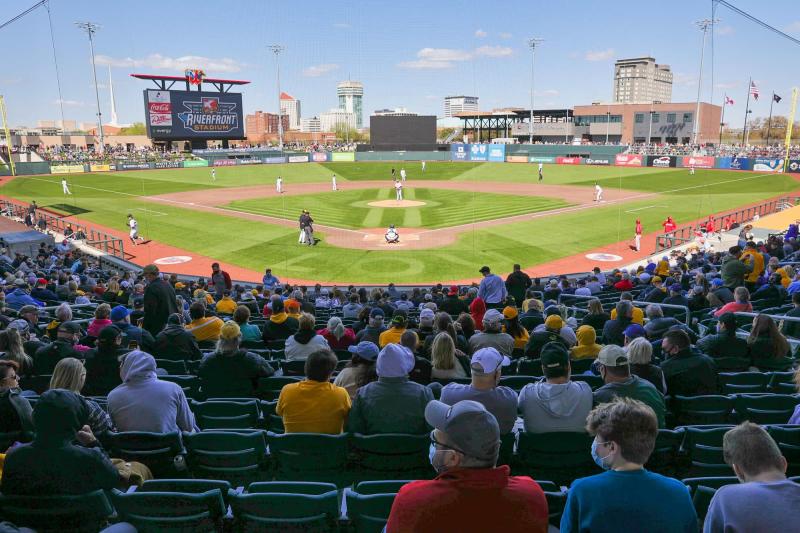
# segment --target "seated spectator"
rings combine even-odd
[[[704,531],[708,533],[721,533],[739,531],[785,531],[793,527],[800,515],[800,485],[786,478],[787,461],[777,444],[763,428],[750,422],[744,422],[726,433],[723,438],[723,455],[726,463],[730,465],[739,480],[738,484],[725,485],[718,489],[711,500],[705,520]]]
[[[623,333],[624,337],[623,347],[626,347],[629,343],[638,338],[646,338],[646,332],[643,326],[633,323],[627,327]]]
[[[456,350],[455,344],[451,336],[446,332],[440,332],[435,337],[431,349],[431,357],[432,367],[431,378],[436,379],[451,379],[468,378],[469,359],[461,352]]]
[[[26,322],[29,327],[29,332],[33,339],[44,335],[44,331],[39,325],[39,308],[31,305],[26,305],[21,308],[18,313],[18,317]]]
[[[665,317],[661,306],[657,304],[651,304],[646,307],[645,311],[648,321],[644,328],[648,338],[652,340],[657,340],[661,338],[666,331],[675,326],[681,324],[678,320],[672,317]]]
[[[240,349],[241,333],[239,326],[233,321],[227,321],[222,329],[215,352],[204,357],[199,365],[198,374],[200,378],[203,392],[207,398],[240,398],[253,396],[258,386],[258,379],[262,377],[268,377],[274,374],[274,369],[259,355]]]
[[[299,322],[299,326],[297,332],[286,339],[285,346],[286,361],[305,360],[312,353],[322,350],[328,350],[329,346],[325,338],[317,334],[314,330],[315,320],[313,316],[307,313],[302,313]]]
[[[47,288],[48,283],[47,279],[39,278],[36,282],[36,286],[31,292],[31,297],[40,301],[45,302],[58,302],[59,298],[56,294]],[[50,305],[55,305],[53,304],[47,304]]]
[[[128,353],[123,359],[120,371],[122,383],[108,394],[108,411],[118,431],[140,431],[160,433],[179,431],[198,431],[197,425],[182,388],[176,383],[159,380],[156,375],[156,362],[152,355],[138,350]]]
[[[548,514],[545,496],[538,484],[527,477],[511,477],[508,465],[496,467],[500,446],[500,432],[496,419],[478,402],[463,400],[452,406],[434,400],[425,409],[425,418],[430,425],[436,428],[431,434],[433,444],[431,462],[438,475],[435,479],[410,482],[401,488],[394,500],[386,527],[387,533],[412,531],[422,533],[448,531],[470,532],[475,531],[524,531],[544,533],[548,528]]]
[[[626,342],[625,350],[629,360],[631,373],[649,382],[663,395],[667,394],[666,382],[662,371],[660,367],[652,363],[652,358],[653,346],[645,337],[638,337],[627,343]]]
[[[621,291],[629,291],[634,287],[630,279],[630,276],[628,272],[623,272],[620,280],[613,285],[616,290]]]
[[[355,345],[348,346],[348,351],[353,354],[351,359],[347,364],[337,375],[334,381],[335,385],[345,388],[352,400],[361,387],[376,380],[377,376],[375,368],[375,364],[379,353],[379,348],[375,343],[368,341],[363,341]]]
[[[83,355],[75,349],[75,345],[80,337],[81,333],[80,327],[74,322],[66,322],[59,325],[57,339],[51,343],[40,348],[36,353],[34,357],[34,370],[37,375],[52,374],[54,368],[58,361],[67,357],[71,357],[83,359]]]
[[[589,313],[584,316],[581,324],[591,326],[595,329],[596,333],[602,333],[605,323],[610,320],[610,315],[604,311],[600,300],[596,298],[588,301],[587,309]]]
[[[97,445],[97,440],[86,423],[90,413],[86,403],[76,394],[67,390],[56,389],[47,391],[38,399],[34,412],[35,435],[34,442],[16,447],[6,455],[1,488],[3,495],[81,495],[97,490],[108,490],[119,487],[120,478],[117,470]],[[72,444],[76,440],[80,445]]]
[[[327,327],[316,332],[325,339],[332,350],[345,350],[350,346],[356,343],[355,334],[352,329],[343,325],[341,318],[337,317],[332,317],[328,320]]]
[[[88,416],[85,422],[89,427],[94,435],[100,435],[104,433],[116,431],[111,418],[100,406],[96,401],[80,395],[86,381],[87,372],[80,360],[72,358],[66,358],[59,361],[50,380],[49,389],[64,389],[75,393],[85,404],[88,410]]]
[[[687,396],[716,394],[717,388],[717,374],[716,365],[712,359],[706,355],[691,351],[690,339],[686,332],[679,330],[667,331],[662,340],[661,351],[666,360],[660,364],[667,384],[667,389],[671,395]]]
[[[242,342],[257,342],[262,340],[262,333],[258,326],[249,323],[251,312],[247,306],[243,305],[239,305],[234,312],[232,318],[235,323],[239,326],[242,338]]]
[[[783,322],[782,333],[786,336],[796,338],[800,337],[800,322],[786,320]],[[800,318],[800,292],[795,292],[792,296],[792,300],[793,308],[784,314],[785,316],[795,318]]]
[[[570,487],[560,526],[561,533],[584,531],[600,532],[623,531],[646,531],[652,533],[694,532],[698,530],[696,512],[688,491],[680,481],[647,471],[644,467],[653,451],[658,431],[657,417],[649,406],[629,398],[622,398],[609,403],[599,405],[588,415],[586,428],[595,438],[592,444],[592,455],[596,463],[607,472],[574,481]]]
[[[615,345],[608,345],[603,348],[598,356],[599,370],[605,384],[594,392],[594,403],[598,404],[610,402],[616,397],[626,397],[641,401],[651,408],[656,415],[659,429],[665,427],[665,413],[666,409],[663,397],[653,384],[632,373],[628,357],[623,348]]]
[[[782,284],[782,279],[780,274],[776,273],[769,277],[767,283],[758,288],[752,296],[752,300],[760,300],[764,306],[780,306],[783,302],[787,295],[787,291]]]
[[[219,314],[228,315],[232,315],[238,306],[235,300],[231,296],[231,290],[225,289],[222,294],[222,298],[216,303],[215,311]]]
[[[106,302],[97,306],[94,313],[94,318],[88,326],[87,335],[91,337],[97,338],[102,329],[112,324],[112,320],[110,318],[111,308]]]
[[[510,359],[493,348],[484,348],[473,354],[470,365],[471,371],[471,384],[450,383],[441,389],[441,401],[449,405],[454,405],[463,400],[471,400],[481,403],[497,420],[501,435],[505,435],[513,430],[517,415],[517,395],[511,388],[499,385],[502,372],[502,368],[511,365]]]
[[[19,310],[26,305],[31,305],[39,307],[44,307],[44,303],[32,297],[29,293],[29,286],[23,279],[17,279],[15,283],[15,289],[6,295],[5,302],[7,306],[15,310]]]
[[[378,307],[374,307],[369,311],[368,320],[366,326],[357,333],[356,337],[356,341],[360,343],[366,341],[374,343],[377,347],[379,344],[380,335],[387,329],[384,326],[384,311]]]
[[[514,349],[524,349],[529,339],[529,332],[520,324],[518,310],[514,307],[508,306],[503,309],[505,332],[512,336],[514,340]]]
[[[305,380],[285,385],[281,390],[276,408],[276,414],[282,417],[286,433],[310,433],[341,434],[351,406],[351,401],[346,389],[335,385],[329,381],[338,361],[335,355],[328,348],[313,351],[305,360]]]
[[[164,329],[157,334],[155,341],[155,351],[159,356],[160,359],[165,359],[181,361],[196,361],[202,359],[202,353],[194,336],[184,328],[184,316],[178,312],[168,316],[167,324]]]
[[[503,316],[501,312],[495,309],[490,309],[483,314],[483,326],[482,331],[473,335],[468,342],[468,348],[470,353],[474,353],[481,348],[493,347],[506,356],[511,356],[514,348],[514,339],[508,334],[502,332],[502,328]]]
[[[736,333],[737,325],[736,316],[732,313],[724,313],[718,317],[717,327],[717,333],[709,334],[699,339],[696,344],[697,349],[706,354],[714,358],[723,357],[732,357],[747,358],[749,355],[749,347],[746,340],[737,337]]]
[[[479,297],[475,297],[469,304],[469,313],[472,318],[475,325],[475,330],[483,330],[483,317],[486,312],[487,308],[485,303],[483,299]]]
[[[429,430],[424,417],[426,405],[433,400],[433,392],[427,387],[409,380],[408,376],[415,366],[415,359],[410,350],[397,344],[389,344],[381,350],[377,358],[376,369],[378,380],[367,384],[359,389],[354,399],[347,423],[347,432],[367,434],[390,433],[423,434]]]
[[[752,327],[747,341],[753,365],[765,370],[789,370],[793,362],[790,358],[791,348],[787,340],[780,332],[774,320],[768,314],[759,314],[754,318]]]
[[[640,308],[633,306],[632,302],[634,298],[630,292],[624,292],[620,294],[620,301],[625,301],[630,303],[631,311],[631,320],[632,322],[640,325],[644,325],[644,311]],[[611,309],[610,316],[611,321],[617,319],[617,309],[615,305],[615,308]]]
[[[122,333],[116,326],[112,325],[102,330],[93,348],[85,353],[86,384],[85,389],[88,396],[105,396],[117,386],[121,384],[119,359],[124,352],[120,351],[122,340]]]
[[[563,344],[565,348],[568,348],[566,341],[561,337],[560,331],[564,326],[562,318],[558,315],[553,314],[547,317],[545,321],[544,328],[540,331],[535,331],[531,336],[524,350],[524,357],[529,358],[539,358],[542,348],[547,344],[551,342],[559,342]]]
[[[357,294],[353,293],[348,298],[348,303],[342,306],[342,317],[346,319],[350,318],[353,319],[357,318],[359,313],[363,307],[359,302],[359,298]]]
[[[520,316],[520,323],[526,330],[531,331],[538,326],[544,323],[544,318],[543,314],[544,306],[542,301],[534,298],[531,296],[522,303],[522,308],[523,312]]]
[[[727,312],[733,313],[740,312],[752,312],[752,306],[750,302],[750,293],[746,287],[737,287],[734,291],[734,301],[725,304],[714,312],[713,314],[716,318]]]
[[[406,330],[407,322],[407,316],[402,312],[398,312],[396,311],[392,319],[390,328],[382,332],[379,336],[379,340],[378,344],[381,349],[391,343],[398,344],[401,337]]]
[[[722,306],[728,303],[734,302],[734,295],[731,289],[723,284],[723,280],[719,278],[714,278],[711,282],[711,290],[707,296],[710,306],[715,307]]]
[[[561,342],[549,342],[541,349],[541,360],[544,380],[528,384],[520,392],[518,404],[525,431],[532,433],[545,433],[562,431],[583,432],[586,418],[592,407],[592,390],[588,383],[581,381],[571,382],[571,366],[567,349]]]
[[[127,347],[134,349],[139,348],[148,353],[155,350],[155,340],[149,331],[143,329],[130,323],[130,316],[132,311],[121,305],[117,305],[111,310],[110,317],[112,324],[118,328],[127,339]]]
[[[292,299],[284,301],[284,308],[286,313],[288,317],[298,320],[300,316],[301,312],[302,302]],[[307,312],[313,311],[313,306],[308,305],[309,310],[308,308]]]
[[[198,342],[209,341],[217,341],[219,338],[220,331],[224,323],[221,319],[215,316],[206,316],[206,305],[202,302],[195,302],[190,305],[189,311],[191,322],[185,325],[185,329],[193,335]]]
[[[23,339],[18,329],[9,327],[6,330],[0,331],[0,360],[12,361],[16,363],[21,376],[33,375],[34,365],[33,358],[26,353],[23,343]]]
[[[669,295],[660,303],[671,305],[677,305],[689,307],[689,301],[685,295],[684,297],[682,286],[676,282],[669,287]],[[670,310],[674,314],[677,310]]]
[[[578,343],[570,349],[570,358],[574,360],[587,359],[595,359],[601,350],[602,346],[596,343],[596,331],[593,326],[585,324],[579,327],[576,333]]]
[[[273,297],[271,301],[272,311],[264,327],[262,339],[266,342],[277,340],[286,340],[298,331],[300,320],[289,316],[285,311],[283,303],[279,297]]]
[[[468,312],[469,308],[465,300],[461,299],[459,296],[459,289],[457,285],[453,285],[449,287],[447,295],[439,306],[440,310],[452,316],[457,316],[464,312]]]
[[[566,344],[569,349],[577,343],[576,335],[574,329],[578,328],[577,320],[573,317],[568,318],[566,306],[562,305],[550,305],[545,309],[544,316],[546,321],[549,316],[559,316],[562,320],[562,326],[559,331],[559,334]],[[532,335],[546,330],[546,324],[542,323],[534,328],[531,333]]]
[[[620,346],[624,346],[624,333],[626,329],[633,321],[632,316],[634,307],[631,302],[621,299],[615,306],[616,316],[613,313],[611,320],[607,321],[603,329],[603,340],[606,345],[613,344]]]
[[[47,337],[51,340],[56,340],[59,327],[62,323],[72,321],[73,316],[71,307],[65,302],[58,306],[55,311],[55,318],[46,326],[45,331]]]
[[[419,316],[419,325],[417,329],[417,333],[420,341],[426,341],[428,337],[432,337],[434,334],[434,321],[436,314],[434,311],[428,308],[421,309]]]
[[[5,360],[0,360],[0,432],[5,433],[20,431],[33,432],[32,408],[27,398],[20,394],[19,382],[18,365],[15,361]],[[0,450],[1,454],[6,450]]]

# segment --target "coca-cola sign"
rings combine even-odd
[[[149,102],[148,107],[150,113],[171,113],[171,104],[168,102]]]

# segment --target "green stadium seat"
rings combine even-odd
[[[281,390],[285,385],[298,382],[302,379],[300,377],[280,376],[270,376],[272,377],[261,378],[259,379],[256,394],[259,399],[270,401],[278,399]]]
[[[18,496],[0,495],[0,517],[19,527],[25,527],[33,529],[40,533],[51,533],[68,531],[79,533],[94,533],[103,527],[114,511],[110,504],[104,491],[99,490],[87,494],[58,496]]]
[[[786,459],[788,464],[787,474],[790,476],[796,476],[800,475],[800,426],[782,426],[774,425],[767,428],[770,435],[776,442],[783,455]]]
[[[183,390],[187,398],[194,399],[200,399],[200,382],[199,377],[192,375],[161,375],[157,378],[163,381],[169,381],[178,384]]]
[[[0,453],[5,453],[14,443],[19,442],[23,443],[32,441],[32,435],[22,431],[16,431],[12,432],[0,432]]]
[[[138,492],[167,492],[190,493],[203,493],[217,488],[220,492],[224,503],[227,508],[228,502],[228,492],[232,487],[230,483],[224,480],[204,479],[153,479],[142,482],[144,483],[135,490]]]
[[[685,436],[685,431],[682,427],[674,430],[666,429],[659,429],[654,449],[645,466],[648,470],[670,477],[675,477],[683,465],[682,457],[680,453],[680,449]]]
[[[380,533],[386,525],[395,496],[401,487],[411,481],[405,480],[399,481],[367,481],[356,484],[354,488],[346,488],[344,494],[348,517],[357,533]]]
[[[281,361],[281,367],[283,371],[284,376],[298,376],[300,377],[305,376],[305,361],[300,361],[295,360],[291,361]]]
[[[36,375],[32,376],[22,376],[19,381],[19,386],[22,391],[32,391],[39,395],[40,395],[49,389],[49,386],[52,375]]]
[[[233,516],[233,532],[263,532],[297,531],[332,532],[338,530],[339,502],[337,487],[333,484],[316,482],[266,482],[251,484],[245,493],[232,492],[230,497]]]
[[[595,359],[591,358],[584,358],[586,359],[571,360],[571,372],[573,375],[582,374],[585,372],[590,370],[593,363],[594,363]]]
[[[514,376],[505,376],[500,379],[499,385],[506,386],[518,392],[527,384],[532,383],[539,381],[541,377],[534,376],[520,375]]]
[[[514,471],[519,475],[527,475],[533,478],[546,479],[551,480],[560,485],[567,485],[577,478],[599,473],[600,469],[594,462],[590,453],[593,437],[586,433],[571,432],[529,433],[523,431],[519,433]]]
[[[254,341],[250,340],[243,340],[240,345],[242,349],[245,349],[250,351],[259,350],[269,349],[266,344],[263,340],[258,340]]]
[[[672,397],[670,408],[674,416],[675,425],[694,425],[717,424],[726,424],[730,422],[730,418],[733,407],[733,400],[730,396],[714,395],[696,396],[691,397],[677,396]]]
[[[688,456],[689,464],[689,475],[694,476],[724,476],[733,473],[732,468],[724,462],[722,450],[722,440],[725,433],[734,427],[726,424],[726,426],[685,426],[686,435],[684,440],[683,447]]]
[[[765,392],[771,375],[767,373],[757,372],[735,372],[733,373],[723,372],[718,374],[720,386],[720,393],[725,394],[750,393],[758,393]]]
[[[280,434],[269,432],[267,436],[271,460],[274,466],[275,478],[279,480],[304,481],[321,481],[330,482],[342,487],[349,485],[349,476],[347,472],[348,448],[348,434],[333,435],[309,433],[298,433]]]
[[[523,358],[518,360],[517,365],[517,375],[539,376],[543,376],[543,372],[540,359]]]
[[[191,402],[191,407],[196,417],[197,423],[201,429],[233,429],[258,428],[260,417],[257,399],[247,401],[221,400],[213,400],[201,402]]]
[[[751,365],[751,362],[749,358],[732,357],[714,357],[713,359],[719,372],[746,372]]]
[[[176,468],[176,457],[181,456],[184,452],[180,434],[176,432],[162,434],[147,432],[120,432],[118,433],[107,433],[100,440],[111,457],[140,462],[146,465],[156,477],[180,477],[184,474]]]
[[[560,527],[560,522],[567,499],[567,491],[563,489],[551,481],[545,481],[535,480],[543,490],[547,500],[549,523],[556,528]]]
[[[696,512],[701,522],[705,519],[712,498],[716,491],[721,487],[726,485],[739,483],[738,478],[734,476],[719,476],[717,477],[707,477],[687,478],[682,481],[689,489]]]
[[[435,473],[430,464],[428,453],[431,441],[429,434],[420,435],[400,434],[385,434],[365,435],[356,433],[351,435],[350,443],[351,469],[354,480],[425,479],[433,477]]]
[[[579,374],[577,375],[571,375],[570,379],[573,381],[582,381],[588,383],[593,391],[603,386],[604,384],[602,377],[595,375]]]
[[[771,372],[770,374],[771,378],[768,387],[768,391],[771,392],[781,394],[794,394],[798,392],[797,386],[794,382],[794,372]]]
[[[170,375],[188,375],[188,370],[185,361],[181,360],[159,359],[155,359],[157,367],[162,369]]]
[[[216,488],[201,493],[136,491],[124,493],[115,489],[111,491],[110,498],[120,520],[131,524],[141,533],[180,533],[188,531],[199,532],[214,532],[222,530],[222,518],[226,512],[221,491]]]
[[[502,435],[501,436],[501,444],[498,456],[497,465],[512,465],[514,458],[514,449],[516,442],[516,433],[512,432]]]
[[[788,422],[797,404],[800,403],[800,398],[792,395],[764,394],[739,394],[735,396],[734,405],[737,415],[740,421],[748,420],[754,423],[761,424],[784,424]]]
[[[206,479],[220,479],[228,481],[237,486],[264,478],[268,470],[267,449],[263,430],[227,431],[205,431],[197,433],[184,433],[184,440],[187,452],[187,463],[194,477]]]

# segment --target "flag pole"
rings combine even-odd
[[[773,91],[772,95],[770,107],[769,117],[768,122],[768,133],[767,146],[771,145],[770,144],[771,136],[771,119],[773,110],[773,106],[775,99],[775,94]]]
[[[722,109],[722,113],[720,122],[719,137],[719,146],[723,145],[722,144],[722,137],[723,133],[724,121],[725,108],[727,104],[727,96],[725,93],[724,97]]]
[[[747,98],[745,114],[744,120],[744,124],[742,138],[742,144],[745,145],[746,134],[747,130],[747,121],[749,109],[749,102],[752,83],[752,78],[749,78],[747,89]]]

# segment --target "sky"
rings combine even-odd
[[[478,95],[481,109],[530,106],[531,53],[526,43],[529,37],[544,38],[535,55],[535,108],[562,108],[612,99],[613,64],[616,59],[649,55],[673,68],[673,102],[694,102],[697,96],[702,34],[692,22],[711,16],[711,0],[675,0],[668,2],[565,0],[497,0],[493,3],[462,0],[360,0],[285,2],[273,0],[197,1],[49,0],[65,119],[86,122],[95,121],[96,107],[87,36],[73,22],[90,20],[101,26],[94,39],[103,122],[110,120],[109,67],[120,123],[144,122],[142,90],[150,83],[130,77],[131,72],[182,76],[184,68],[202,68],[207,76],[251,81],[242,88],[245,113],[261,110],[275,113],[277,106],[275,58],[266,46],[278,43],[286,48],[279,58],[282,90],[301,100],[302,117],[314,116],[337,105],[336,83],[349,78],[364,83],[364,120],[376,109],[403,107],[421,114],[443,115],[443,98],[448,95]],[[799,46],[765,30],[720,5],[711,61],[711,37],[707,40],[701,99],[719,104],[726,92],[736,103],[726,108],[726,122],[737,128],[743,118],[749,76],[753,78],[762,94],[758,102],[751,102],[752,115],[767,117],[772,91],[784,99],[774,107],[774,115],[788,115],[791,87],[800,85],[795,65]],[[40,8],[0,31],[0,41],[5,52],[0,70],[0,94],[5,95],[10,125],[35,127],[37,121],[60,119],[59,97],[47,10]],[[793,0],[730,0],[735,5],[800,39],[800,14]],[[34,4],[36,0],[2,0],[0,18],[3,22]]]

